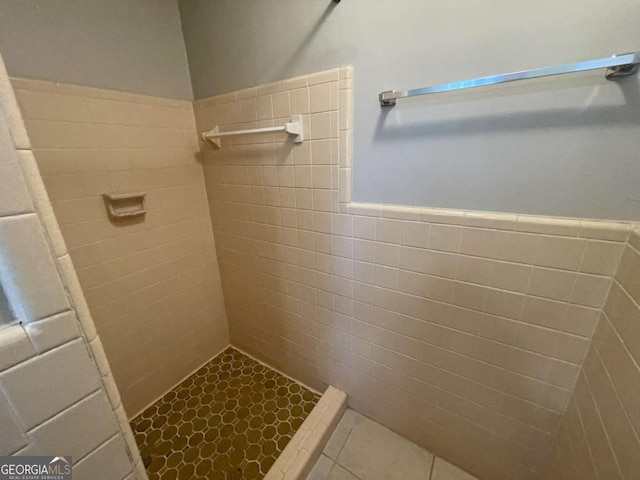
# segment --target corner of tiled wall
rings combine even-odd
[[[4,64],[0,61],[0,148],[1,152],[0,173],[3,183],[0,193],[0,269],[3,288],[19,322],[0,330],[0,454],[14,455],[56,454],[71,455],[74,460],[74,478],[147,480],[146,474],[107,361],[32,153],[31,146]]]
[[[554,447],[554,455],[547,478],[551,480],[580,480],[590,478],[631,480],[640,476],[640,290],[640,228],[635,225],[625,245],[588,351],[562,421]]]
[[[73,286],[85,292],[80,309],[89,308],[118,386],[125,411],[131,419],[228,345],[227,324],[202,167],[199,161],[193,104],[189,102],[75,85],[23,78],[11,78],[31,143],[33,156],[28,158],[35,182],[44,183],[50,201],[43,202],[48,214],[56,216],[60,227],[53,245],[66,245],[65,264],[74,263]],[[115,221],[106,216],[103,194],[145,192],[145,217]]]
[[[348,213],[349,205],[352,200],[352,162],[353,130],[353,66],[345,66],[340,68],[339,75],[339,103],[338,107],[339,123],[339,179],[340,177],[339,189],[340,213]]]
[[[311,134],[303,144],[290,146],[282,136],[225,138],[221,151],[202,145],[206,183],[230,327],[232,342],[319,390],[329,383],[347,392],[352,407],[484,478],[539,478],[549,457],[560,421],[573,390],[629,234],[629,223],[356,203],[351,199],[352,70],[346,66],[194,102],[198,130],[252,128],[279,124],[292,114],[301,114]]]

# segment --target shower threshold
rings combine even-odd
[[[249,480],[264,478],[320,399],[320,395],[295,382],[233,348],[229,347],[186,379],[130,422],[148,473],[150,480],[182,480],[186,479]]]

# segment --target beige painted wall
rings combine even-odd
[[[640,234],[636,231],[631,236],[627,245],[588,353],[574,393],[569,403],[558,438],[555,468],[549,479],[577,480],[598,479],[636,479],[640,474],[640,329]]]
[[[106,351],[128,415],[134,415],[228,345],[227,326],[201,165],[196,157],[197,144],[191,103],[63,84],[15,78],[13,82],[41,173]],[[146,192],[147,213],[143,221],[113,222],[108,219],[102,193]]]
[[[350,203],[351,70],[344,67],[194,102],[198,130],[252,128],[285,123],[291,114],[303,114],[308,140],[294,147],[281,136],[225,138],[217,151],[203,144],[204,170],[230,326],[232,343],[318,389],[329,383],[347,391],[351,406],[486,480],[542,478],[551,457],[556,433],[578,375],[628,235],[630,226],[577,220]]]

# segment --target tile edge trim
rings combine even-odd
[[[312,468],[341,418],[347,406],[347,397],[345,393],[329,384],[325,392],[267,473],[263,480],[304,480]]]
[[[353,215],[450,225],[510,231],[521,233],[533,233],[625,242],[633,230],[640,228],[640,224],[634,221],[589,219],[496,212],[492,212],[411,206],[351,202],[341,204],[343,212]]]

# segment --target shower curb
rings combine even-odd
[[[316,405],[264,477],[264,480],[304,480],[320,455],[324,447],[337,425],[347,407],[347,395],[340,390],[330,385],[326,390]]]

